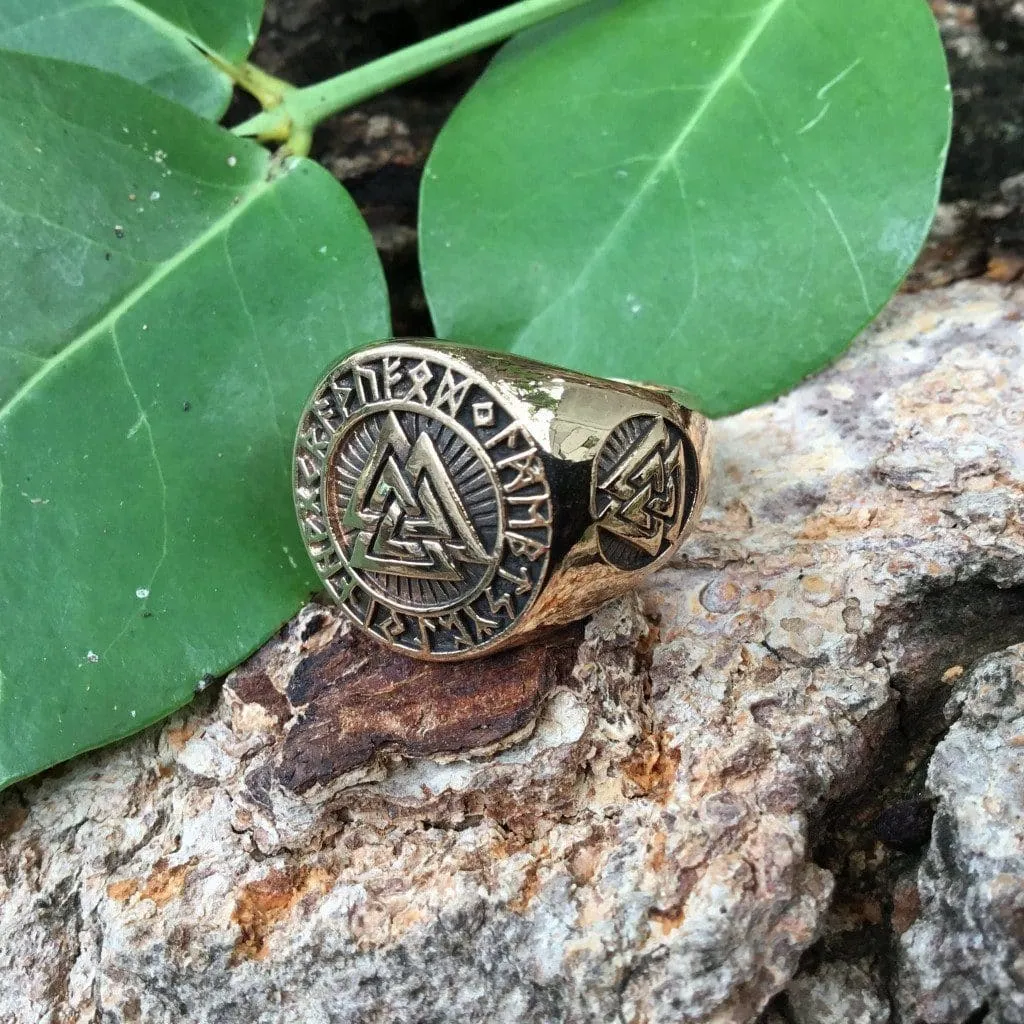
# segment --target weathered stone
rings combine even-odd
[[[1022,945],[1009,847],[1024,808],[1013,760],[1011,696],[964,698],[963,753],[937,758],[931,778],[939,809],[931,849],[953,849],[970,876],[939,898],[944,881],[908,884],[880,899],[830,899],[834,883],[813,852],[847,826],[869,837],[863,864],[886,856],[878,821],[901,843],[908,833],[858,803],[927,761],[952,689],[980,678],[971,663],[1024,639],[1016,602],[1024,582],[1024,292],[966,283],[946,291],[900,297],[839,365],[778,402],[720,423],[713,489],[703,524],[675,564],[589,621],[570,672],[559,661],[519,663],[525,689],[516,697],[512,677],[494,680],[502,724],[462,738],[434,721],[425,747],[399,678],[381,670],[352,703],[356,645],[332,611],[312,605],[229,684],[164,725],[0,795],[0,1021],[395,1022],[748,1022],[791,981],[819,934],[870,925],[903,937],[906,961],[899,987],[908,1022],[926,1004],[969,1013],[980,998],[1012,1018]],[[780,1004],[797,1020],[833,990],[867,1022],[886,1019],[882,957],[836,957],[824,947]],[[456,719],[471,723],[488,667],[468,663],[459,679],[470,697]],[[1003,829],[979,823],[976,786],[1001,803],[983,811]],[[953,949],[962,982],[933,986]],[[351,738],[373,733],[359,758],[334,756]],[[295,782],[306,743],[317,767]],[[899,802],[929,797],[900,791]]]
[[[933,1024],[965,1020],[987,1008],[989,1020],[1017,1024],[1024,1021],[1024,646],[1019,645],[985,659],[963,679],[946,711],[954,723],[935,751],[928,772],[928,787],[939,801],[929,851],[917,877],[919,916],[901,937],[900,1002],[905,1018]]]
[[[889,1000],[879,989],[878,980],[861,967],[852,963],[833,962],[824,964],[814,970],[801,973],[789,986],[786,997],[790,1024],[887,1024],[890,1020]]]

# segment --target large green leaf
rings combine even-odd
[[[4,0],[0,5],[0,49],[59,58],[100,68],[145,85],[199,113],[215,119],[223,113],[231,94],[232,82],[198,50],[199,45],[231,64],[244,60],[254,42],[262,14],[263,0]]]
[[[138,86],[87,67],[10,54],[0,64],[0,149],[5,153],[0,234],[0,785],[153,721],[190,698],[200,681],[235,664],[287,618],[315,585],[294,520],[290,494],[290,448],[301,405],[325,364],[352,346],[389,333],[384,279],[369,233],[350,198],[325,170],[305,160],[274,168],[267,153]]]
[[[891,295],[920,248],[934,211],[949,134],[949,96],[944,57],[932,15],[923,0],[716,0],[714,4],[670,0],[630,0],[535,29],[509,44],[451,117],[430,158],[423,182],[420,229],[424,283],[439,335],[509,350],[590,372],[680,385],[710,414],[721,415],[773,397],[836,356]]]

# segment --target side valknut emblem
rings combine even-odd
[[[419,346],[394,344],[354,354],[334,368],[316,389],[300,425],[296,446],[294,492],[305,545],[325,586],[356,625],[392,648],[423,657],[456,658],[497,645],[529,607],[546,575],[552,536],[551,496],[543,460],[526,425],[518,420],[483,376],[455,357]]]
[[[637,415],[625,419],[608,435],[595,460],[590,510],[596,522],[600,553],[607,563],[626,570],[638,570],[653,562],[675,546],[684,522],[686,477],[685,472],[684,436],[679,427],[656,415]]]

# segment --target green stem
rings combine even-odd
[[[251,63],[231,64],[213,52],[205,49],[200,51],[220,70],[229,76],[235,84],[244,89],[257,99],[265,110],[278,106],[286,94],[295,90],[292,85],[265,72]]]
[[[268,141],[284,141],[292,152],[308,152],[309,139],[315,126],[329,116],[426,72],[500,41],[524,29],[588,2],[590,0],[521,0],[503,9],[315,85],[288,91],[272,109],[266,110],[234,128],[235,134],[256,137]]]

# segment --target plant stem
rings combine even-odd
[[[584,4],[590,0],[521,0],[496,12],[314,85],[285,92],[277,104],[234,128],[235,134],[256,137],[266,141],[284,141],[291,152],[306,154],[314,127],[329,116],[419,75],[502,40],[524,29]]]
[[[220,70],[226,74],[239,86],[256,98],[265,110],[270,109],[280,104],[286,94],[295,90],[294,86],[269,74],[251,63],[231,64],[212,51],[201,49],[202,54]]]
[[[238,85],[245,89],[256,98],[265,109],[269,109],[280,104],[288,93],[295,91],[295,87],[286,82],[267,73],[253,64],[247,62],[241,65],[235,66],[233,76]]]

